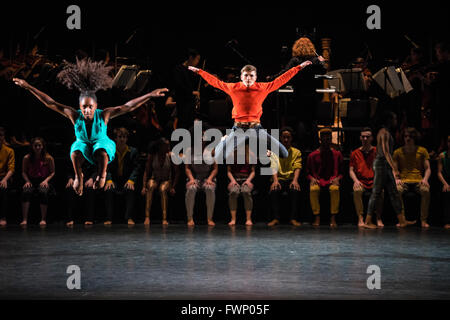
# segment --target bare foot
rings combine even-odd
[[[150,221],[149,217],[146,217],[144,223],[144,225],[150,225]]]
[[[365,224],[361,215],[358,220],[358,227],[365,227]]]
[[[266,225],[270,226],[269,227],[275,226],[275,225],[279,224],[279,220],[278,219],[274,219]]]
[[[208,226],[215,226],[215,224],[212,220],[208,220],[207,224],[208,222]]]
[[[87,226],[88,225],[93,225],[93,222],[91,221],[85,221],[85,223],[83,223]]]
[[[84,183],[83,178],[84,180],[84,176],[85,175],[81,174],[81,178],[79,180],[79,178],[76,174],[73,184],[73,188],[75,192],[78,196],[82,196],[83,192],[83,187]]]
[[[108,220],[104,222],[105,227],[106,226],[108,226],[112,225],[112,221]]]
[[[421,224],[422,228],[429,228],[430,226],[426,221],[422,221]]]
[[[162,225],[169,225],[169,224],[167,220],[162,220]]]
[[[251,220],[247,220],[245,224],[247,226],[252,226],[253,224]]]
[[[231,220],[228,224],[230,226],[235,226],[236,223],[235,220]]]
[[[70,221],[66,223],[67,228],[68,227],[72,227],[74,225],[74,221]]]
[[[363,227],[369,229],[377,229],[377,226],[375,224],[371,223],[367,224],[364,224]]]
[[[47,225],[45,220],[41,220],[39,224],[41,227],[45,227]]]
[[[2,227],[7,225],[7,223],[5,219],[1,219],[0,222],[0,226],[2,226]]]
[[[444,224],[444,229],[450,229],[450,224],[446,224],[445,226]]]
[[[188,226],[194,226],[195,225],[194,220],[189,220],[187,223]]]
[[[101,189],[103,189],[105,185],[106,181],[106,175],[102,176],[97,176],[95,181],[93,187],[94,190]]]
[[[404,220],[406,221],[402,223],[398,223],[396,226],[400,228],[404,228],[410,225],[412,225],[416,223],[416,221],[410,221]]]
[[[300,224],[297,220],[293,219],[289,222],[294,226],[301,226],[301,222]]]
[[[336,215],[331,215],[330,222],[330,227],[333,228],[337,228],[338,224],[337,226],[336,217]]]
[[[130,225],[135,225],[135,223],[132,219],[128,219],[127,224]]]
[[[20,226],[27,226],[27,222],[28,221],[24,220],[20,223]]]
[[[381,219],[377,219],[377,227],[382,228],[384,227],[384,225]]]
[[[316,216],[315,220],[312,225],[316,227],[320,226],[320,216]]]

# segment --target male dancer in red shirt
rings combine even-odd
[[[259,122],[263,112],[262,104],[268,94],[278,89],[286,83],[302,69],[313,63],[310,61],[306,61],[290,69],[271,82],[256,82],[257,76],[256,68],[251,65],[244,66],[241,71],[241,82],[235,83],[227,83],[220,80],[214,76],[203,70],[191,66],[187,67],[192,71],[197,73],[212,86],[221,90],[228,94],[231,98],[233,102],[232,118],[235,122],[230,135],[215,147],[215,157],[218,162],[222,164],[223,154],[223,149],[231,139],[235,138],[235,130],[239,128],[244,129],[253,129],[259,134],[259,138],[265,138],[271,141],[273,151],[280,151],[280,156],[284,158],[288,156],[288,152],[286,148],[264,130]],[[225,157],[227,160],[234,148],[232,150],[228,150]],[[243,142],[238,140],[237,145]]]

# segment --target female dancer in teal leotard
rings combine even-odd
[[[83,175],[81,167],[85,159],[91,163],[97,163],[98,173],[93,189],[100,189],[105,187],[107,164],[114,159],[115,151],[115,144],[107,135],[107,125],[110,119],[119,116],[136,109],[153,97],[162,97],[168,89],[157,89],[147,94],[132,100],[122,105],[101,110],[97,109],[97,100],[95,92],[102,89],[111,88],[112,78],[108,75],[112,67],[106,67],[103,62],[94,62],[89,59],[77,60],[75,64],[65,62],[64,68],[58,75],[58,79],[70,89],[75,88],[80,91],[79,104],[80,110],[58,103],[46,94],[33,87],[24,80],[16,78],[12,79],[17,85],[28,90],[49,108],[67,117],[74,125],[76,140],[72,145],[70,153],[75,173],[73,187],[76,193],[81,196],[83,191]]]

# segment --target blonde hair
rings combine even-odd
[[[304,57],[315,56],[315,48],[313,43],[308,38],[304,37],[297,39],[292,48],[292,56]]]
[[[255,66],[251,65],[245,65],[241,70],[241,74],[245,72],[250,72],[254,71],[256,72],[257,70]]]

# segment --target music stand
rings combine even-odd
[[[122,65],[119,71],[114,78],[112,86],[115,87],[122,88],[127,89],[125,88],[130,88],[134,83],[135,82],[138,71],[138,67],[135,65],[130,66],[126,65]]]
[[[124,90],[132,90],[139,94],[143,91],[148,84],[150,80],[152,74],[151,70],[143,70],[139,71],[135,79],[135,81],[130,81],[127,85]]]
[[[352,92],[356,92],[367,91],[367,85],[365,81],[363,76],[362,69],[358,68],[354,68],[350,69],[340,69],[331,71],[326,74],[334,77],[328,81],[330,86],[339,87],[340,88],[339,92],[343,94],[347,94]]]
[[[388,66],[390,67],[385,67],[379,70],[373,77],[376,82],[385,92],[392,99],[397,97],[404,93],[408,93],[413,89],[409,81],[401,68],[396,68],[393,66]]]

